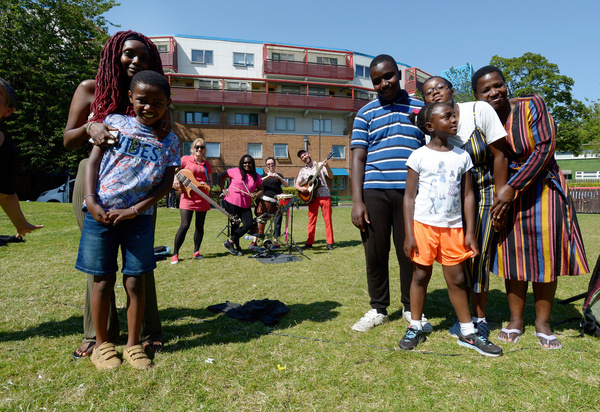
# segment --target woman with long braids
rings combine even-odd
[[[131,79],[138,71],[151,70],[163,74],[162,65],[159,53],[153,42],[143,35],[132,31],[121,31],[109,38],[101,53],[98,72],[96,78],[82,81],[73,96],[63,137],[63,144],[69,150],[74,150],[83,146],[91,139],[94,145],[107,147],[119,138],[110,132],[116,129],[101,123],[109,113],[133,114],[133,108],[127,97]],[[162,329],[157,306],[154,273],[150,272],[146,277],[145,284],[146,302],[140,340],[147,351],[159,351],[162,347]],[[95,331],[91,316],[90,303],[94,279],[94,275],[88,275],[83,318],[84,328],[83,343],[72,353],[75,358],[89,356],[93,350],[95,342]],[[83,226],[83,216],[82,207],[84,195],[83,181],[86,159],[79,164],[73,195],[73,207],[80,230]],[[111,298],[108,332],[110,339],[118,338],[119,330],[114,294]],[[170,130],[169,124],[160,121],[158,136],[166,135]]]

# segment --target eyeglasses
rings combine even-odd
[[[439,83],[438,85],[434,86],[434,87],[424,91],[423,94],[425,96],[430,96],[436,90],[441,92],[442,91],[449,88],[448,84],[444,83]]]
[[[266,163],[266,166],[275,166],[275,163]]]
[[[206,146],[200,145],[196,146],[195,145],[195,150],[202,150],[206,148]]]

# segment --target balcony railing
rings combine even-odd
[[[274,107],[297,108],[305,109],[310,108],[326,110],[352,111],[356,112],[366,104],[369,100],[348,97],[326,96],[316,96],[312,95],[256,92],[201,89],[179,88],[173,87],[171,99],[174,103],[220,105],[230,105],[264,107]]]
[[[164,52],[160,54],[162,65],[163,67],[167,67],[172,68],[176,73],[178,68],[177,65],[177,58],[176,53],[170,53]]]
[[[354,79],[354,68],[342,65],[333,65],[292,61],[284,61],[267,59],[263,62],[264,74],[272,74],[296,76],[334,79],[345,80],[349,81]]]

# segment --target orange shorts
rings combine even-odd
[[[412,262],[426,266],[431,266],[435,260],[445,266],[451,266],[459,264],[473,255],[473,251],[467,249],[464,243],[464,235],[463,228],[448,228],[431,226],[415,221],[413,223],[413,231],[419,254],[415,255],[414,250],[411,255]]]

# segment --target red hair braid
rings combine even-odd
[[[107,40],[101,53],[98,72],[96,76],[96,84],[94,100],[89,111],[94,114],[91,120],[95,121],[102,122],[107,115],[113,113],[118,113],[119,108],[123,99],[127,99],[127,92],[129,85],[129,80],[120,62],[123,45],[128,37],[142,41],[149,49],[149,56],[148,69],[164,75],[160,55],[156,46],[150,39],[139,33],[132,31],[121,31],[116,33]],[[128,103],[124,114],[133,115],[133,110],[132,105]]]

